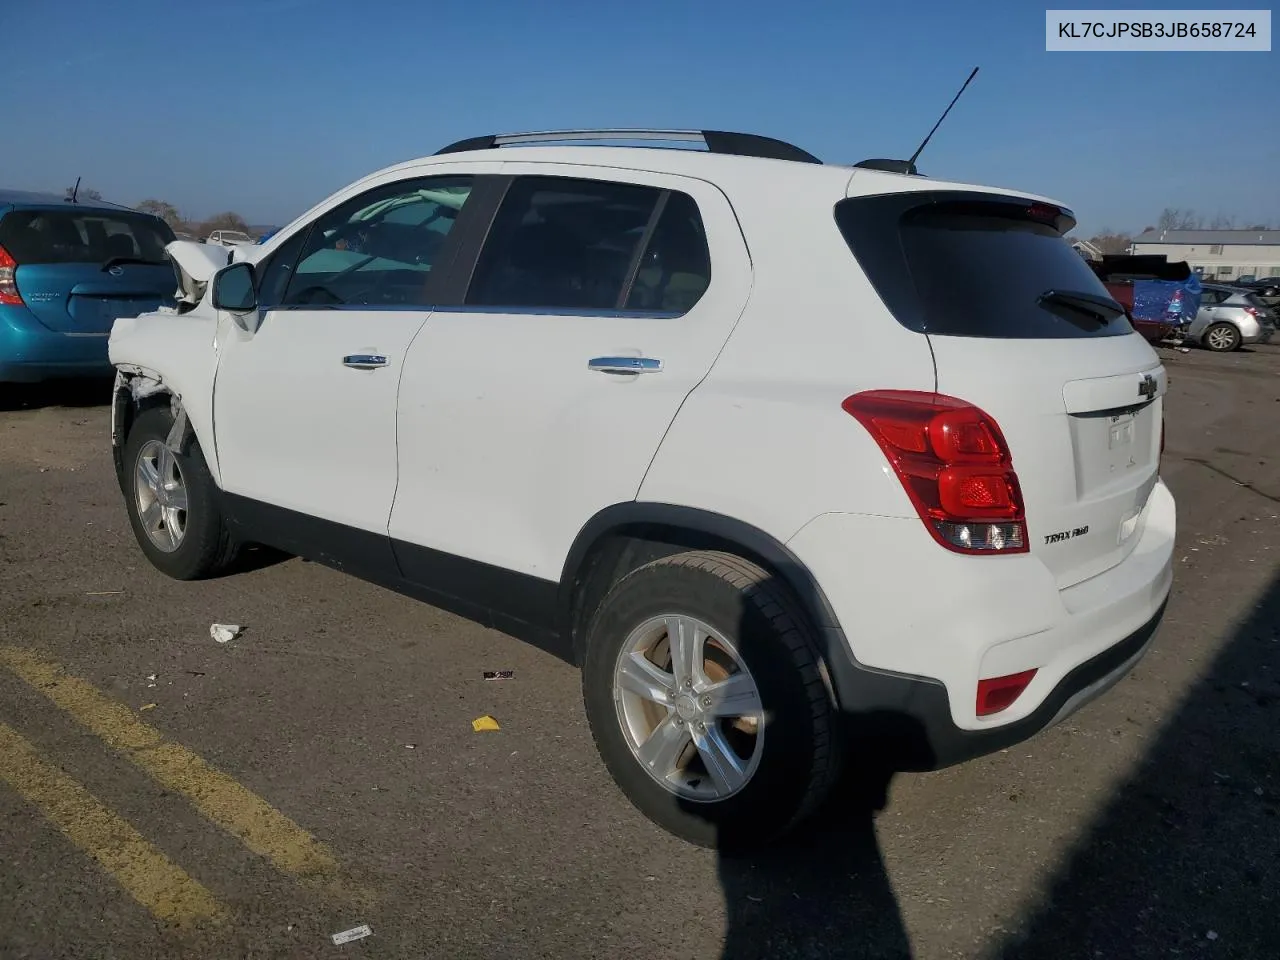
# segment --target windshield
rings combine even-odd
[[[887,307],[904,326],[921,333],[986,338],[1051,339],[1125,335],[1133,331],[1124,314],[1115,312],[1112,297],[1085,260],[1064,240],[1062,228],[1071,215],[1048,205],[982,194],[928,191],[849,199],[836,205],[835,217],[844,237]],[[1098,312],[1097,303],[1109,305]]]
[[[18,264],[102,263],[112,258],[126,258],[162,263],[166,261],[165,245],[175,239],[173,232],[161,219],[125,211],[33,209],[10,211],[0,222],[0,244]]]

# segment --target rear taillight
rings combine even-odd
[[[22,305],[23,301],[18,291],[16,283],[16,273],[17,263],[4,248],[0,245],[0,304],[15,305]]]
[[[1244,311],[1256,319],[1258,317],[1259,311],[1255,308],[1251,306],[1246,306],[1242,308]]]
[[[926,527],[938,542],[952,551],[969,554],[1020,553],[1028,551],[1024,504],[1005,438],[994,420],[979,408],[952,397],[926,392],[881,390],[859,393],[844,400],[843,409],[858,420],[872,435],[888,459]]]
[[[976,716],[988,716],[999,712],[1009,707],[1018,698],[1031,682],[1038,670],[1034,669],[1015,674],[978,681],[976,704]]]

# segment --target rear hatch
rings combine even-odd
[[[1166,374],[1159,359],[1084,260],[1062,238],[1075,222],[1070,212],[1042,202],[967,191],[937,190],[845,199],[837,207],[837,221],[849,245],[888,308],[904,326],[928,336],[934,354],[937,391],[974,404],[995,419],[1007,439],[1025,504],[1030,551],[1046,565],[1062,589],[1121,563],[1139,540],[1139,516],[1158,477]]]
[[[116,317],[133,316],[172,302],[176,276],[163,247],[175,238],[170,228],[158,218],[125,210],[68,207],[13,209],[0,220],[0,246],[16,264],[14,278],[18,293],[31,313],[48,329],[70,335],[100,335],[109,333]]]
[[[1253,292],[1246,292],[1243,296],[1246,305],[1252,309],[1257,319],[1263,326],[1274,327],[1276,323],[1276,309],[1271,306],[1260,296]]]

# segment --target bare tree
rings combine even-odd
[[[1203,227],[1203,218],[1199,216],[1191,209],[1184,210],[1176,208],[1165,208],[1159,215],[1156,228],[1161,231],[1199,229]]]
[[[1245,229],[1252,231],[1264,231],[1272,229],[1268,223],[1258,223],[1247,226]]]
[[[183,220],[176,207],[167,202],[155,199],[145,199],[136,206],[139,211],[157,216],[164,220],[170,227],[176,230],[184,225]]]
[[[1099,233],[1088,240],[1105,255],[1116,255],[1126,253],[1132,241],[1131,237],[1127,234],[1115,231],[1109,228],[1105,228]]]
[[[216,215],[203,222],[198,231],[201,236],[206,236],[214,230],[235,230],[248,233],[248,224],[238,213],[227,211]]]
[[[91,201],[98,201],[102,200],[102,193],[94,188],[82,187],[78,189],[74,186],[65,188],[65,197],[70,200],[73,196],[77,199],[83,199]]]
[[[1235,229],[1236,225],[1234,217],[1224,215],[1220,213],[1209,223],[1209,229],[1220,230],[1226,230]]]

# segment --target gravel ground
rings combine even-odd
[[[132,539],[111,470],[103,386],[7,391],[0,412],[0,649],[0,722],[32,748],[0,783],[0,958],[294,957],[463,958],[694,957],[1144,958],[1280,956],[1280,583],[1280,347],[1226,355],[1162,350],[1171,375],[1165,475],[1178,500],[1180,528],[1174,598],[1153,649],[1129,678],[1063,724],[1011,750],[940,772],[894,778],[883,799],[845,792],[802,837],[763,857],[728,861],[665,836],[631,809],[595,758],[573,669],[503,635],[316,565],[262,555],[239,574],[200,584],[171,583],[148,567]],[[226,911],[221,920],[186,932],[157,919],[86,852],[109,820],[116,832],[108,844],[143,881],[157,862],[175,864]],[[208,636],[211,622],[245,624],[245,633],[223,646]],[[329,935],[364,922],[373,936],[337,947]],[[485,713],[500,720],[499,732],[475,733],[470,722]],[[159,731],[164,743],[128,746],[137,731]],[[311,877],[298,864],[312,854],[327,864]],[[511,681],[482,681],[491,669],[513,669]],[[60,831],[46,813],[52,802],[72,833]]]

